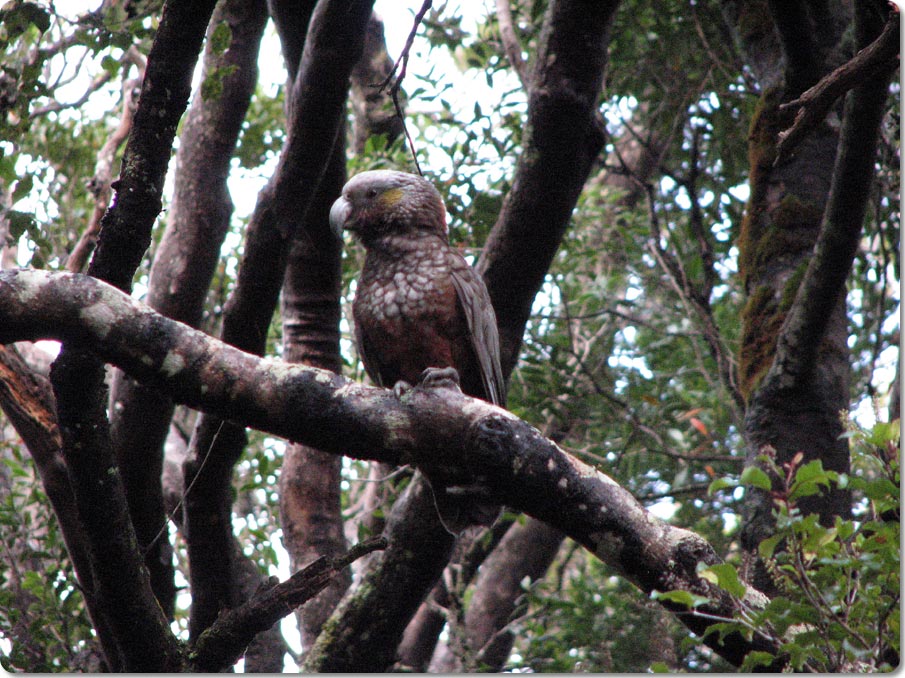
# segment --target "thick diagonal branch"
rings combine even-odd
[[[546,14],[537,57],[532,71],[524,149],[517,164],[510,193],[506,196],[500,215],[488,239],[477,267],[485,279],[499,323],[503,369],[507,375],[514,366],[532,304],[558,248],[581,190],[603,145],[604,133],[596,105],[601,94],[611,22],[619,1],[613,0],[589,3],[572,0],[559,0],[551,3]]]
[[[678,610],[680,620],[694,632],[704,634],[713,615],[731,619],[744,604],[698,577],[697,566],[721,562],[711,546],[694,533],[671,526],[651,515],[626,491],[607,476],[577,460],[510,413],[444,385],[414,389],[399,398],[390,390],[362,386],[327,371],[253,356],[161,316],[109,286],[86,276],[29,271],[0,272],[0,342],[52,338],[91,342],[98,354],[135,376],[171,393],[177,401],[332,453],[399,464],[411,463],[428,473],[440,467],[448,478],[461,468],[463,481],[480,468],[489,492],[506,504],[556,527],[610,565],[645,592],[681,589],[709,597],[710,603],[694,611]],[[720,640],[708,635],[704,640],[736,666],[753,649],[777,652],[775,642],[758,634],[750,641],[737,634]],[[759,603],[755,592],[749,590],[748,602]]]

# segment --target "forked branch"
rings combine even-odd
[[[249,600],[241,606],[221,615],[214,624],[199,637],[193,649],[192,670],[199,672],[221,672],[230,668],[242,655],[247,646],[257,634],[268,629],[292,610],[310,600],[326,587],[334,577],[356,560],[374,551],[386,548],[388,542],[382,537],[376,537],[356,544],[341,556],[333,558],[321,557],[293,575],[286,582],[276,583],[275,576]]]
[[[796,99],[780,106],[780,113],[785,114],[795,113],[794,121],[790,128],[779,134],[776,163],[788,157],[808,132],[821,123],[837,100],[853,88],[867,80],[877,78],[885,80],[899,67],[899,47],[900,13],[894,9],[890,14],[881,34],[868,46],[860,51],[850,60],[826,76]]]

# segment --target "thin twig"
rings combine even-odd
[[[745,409],[745,402],[738,388],[735,368],[730,354],[726,347],[721,333],[714,317],[709,299],[692,284],[681,261],[661,245],[662,233],[655,207],[653,185],[646,184],[649,209],[651,234],[646,247],[666,275],[670,284],[683,304],[697,317],[699,326],[712,356],[717,363],[720,381],[731,397],[731,402],[739,420]]]
[[[383,537],[375,537],[353,545],[345,555],[332,558],[322,556],[280,584],[274,576],[249,600],[240,606],[222,613],[210,628],[200,635],[193,648],[194,670],[199,671],[223,671],[234,663],[257,633],[266,630],[280,619],[324,589],[339,572],[356,560],[374,551],[386,548],[387,540]]]
[[[681,331],[663,330],[649,321],[633,315],[610,308],[605,308],[595,311],[589,311],[584,313],[571,315],[569,319],[576,321],[593,319],[608,315],[623,319],[632,324],[655,330],[662,336],[682,338],[689,338],[703,336],[703,332],[699,331]],[[565,320],[566,316],[555,313],[537,314],[536,318],[540,319],[555,320]]]
[[[34,119],[51,113],[73,108],[78,108],[85,104],[92,95],[112,79],[112,75],[109,71],[104,73],[94,78],[79,98],[73,101],[64,103],[54,100],[47,104],[37,108],[30,112],[29,118]]]
[[[496,0],[497,17],[501,39],[504,51],[523,88],[526,92],[530,89],[526,71],[526,65],[522,57],[522,47],[516,33],[511,10],[509,0]]]
[[[194,476],[189,485],[185,488],[176,505],[164,521],[163,525],[159,531],[143,550],[145,556],[154,546],[167,530],[169,522],[175,522],[175,517],[177,513],[181,508],[184,502],[200,477],[203,470],[222,430],[224,425],[224,421],[221,421],[205,454]]]

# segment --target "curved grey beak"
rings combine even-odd
[[[345,197],[341,196],[333,204],[330,211],[329,218],[331,229],[337,239],[341,240],[343,235],[343,230],[351,211],[351,205]]]

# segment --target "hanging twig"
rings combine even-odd
[[[88,101],[90,97],[112,79],[112,74],[106,70],[104,73],[94,78],[79,98],[70,102],[63,103],[54,99],[46,105],[37,108],[29,113],[29,117],[33,119],[46,115],[53,112],[58,112],[66,109],[79,108]]]
[[[401,53],[387,77],[381,83],[374,85],[382,91],[395,79],[390,91],[396,112],[402,122],[404,131],[418,175],[424,176],[417,158],[415,146],[407,126],[405,117],[398,99],[398,95],[403,81],[407,73],[407,66],[410,53],[417,31],[425,15],[432,5],[432,0],[424,0],[420,9],[416,15],[411,30]],[[398,70],[398,77],[396,75]]]

